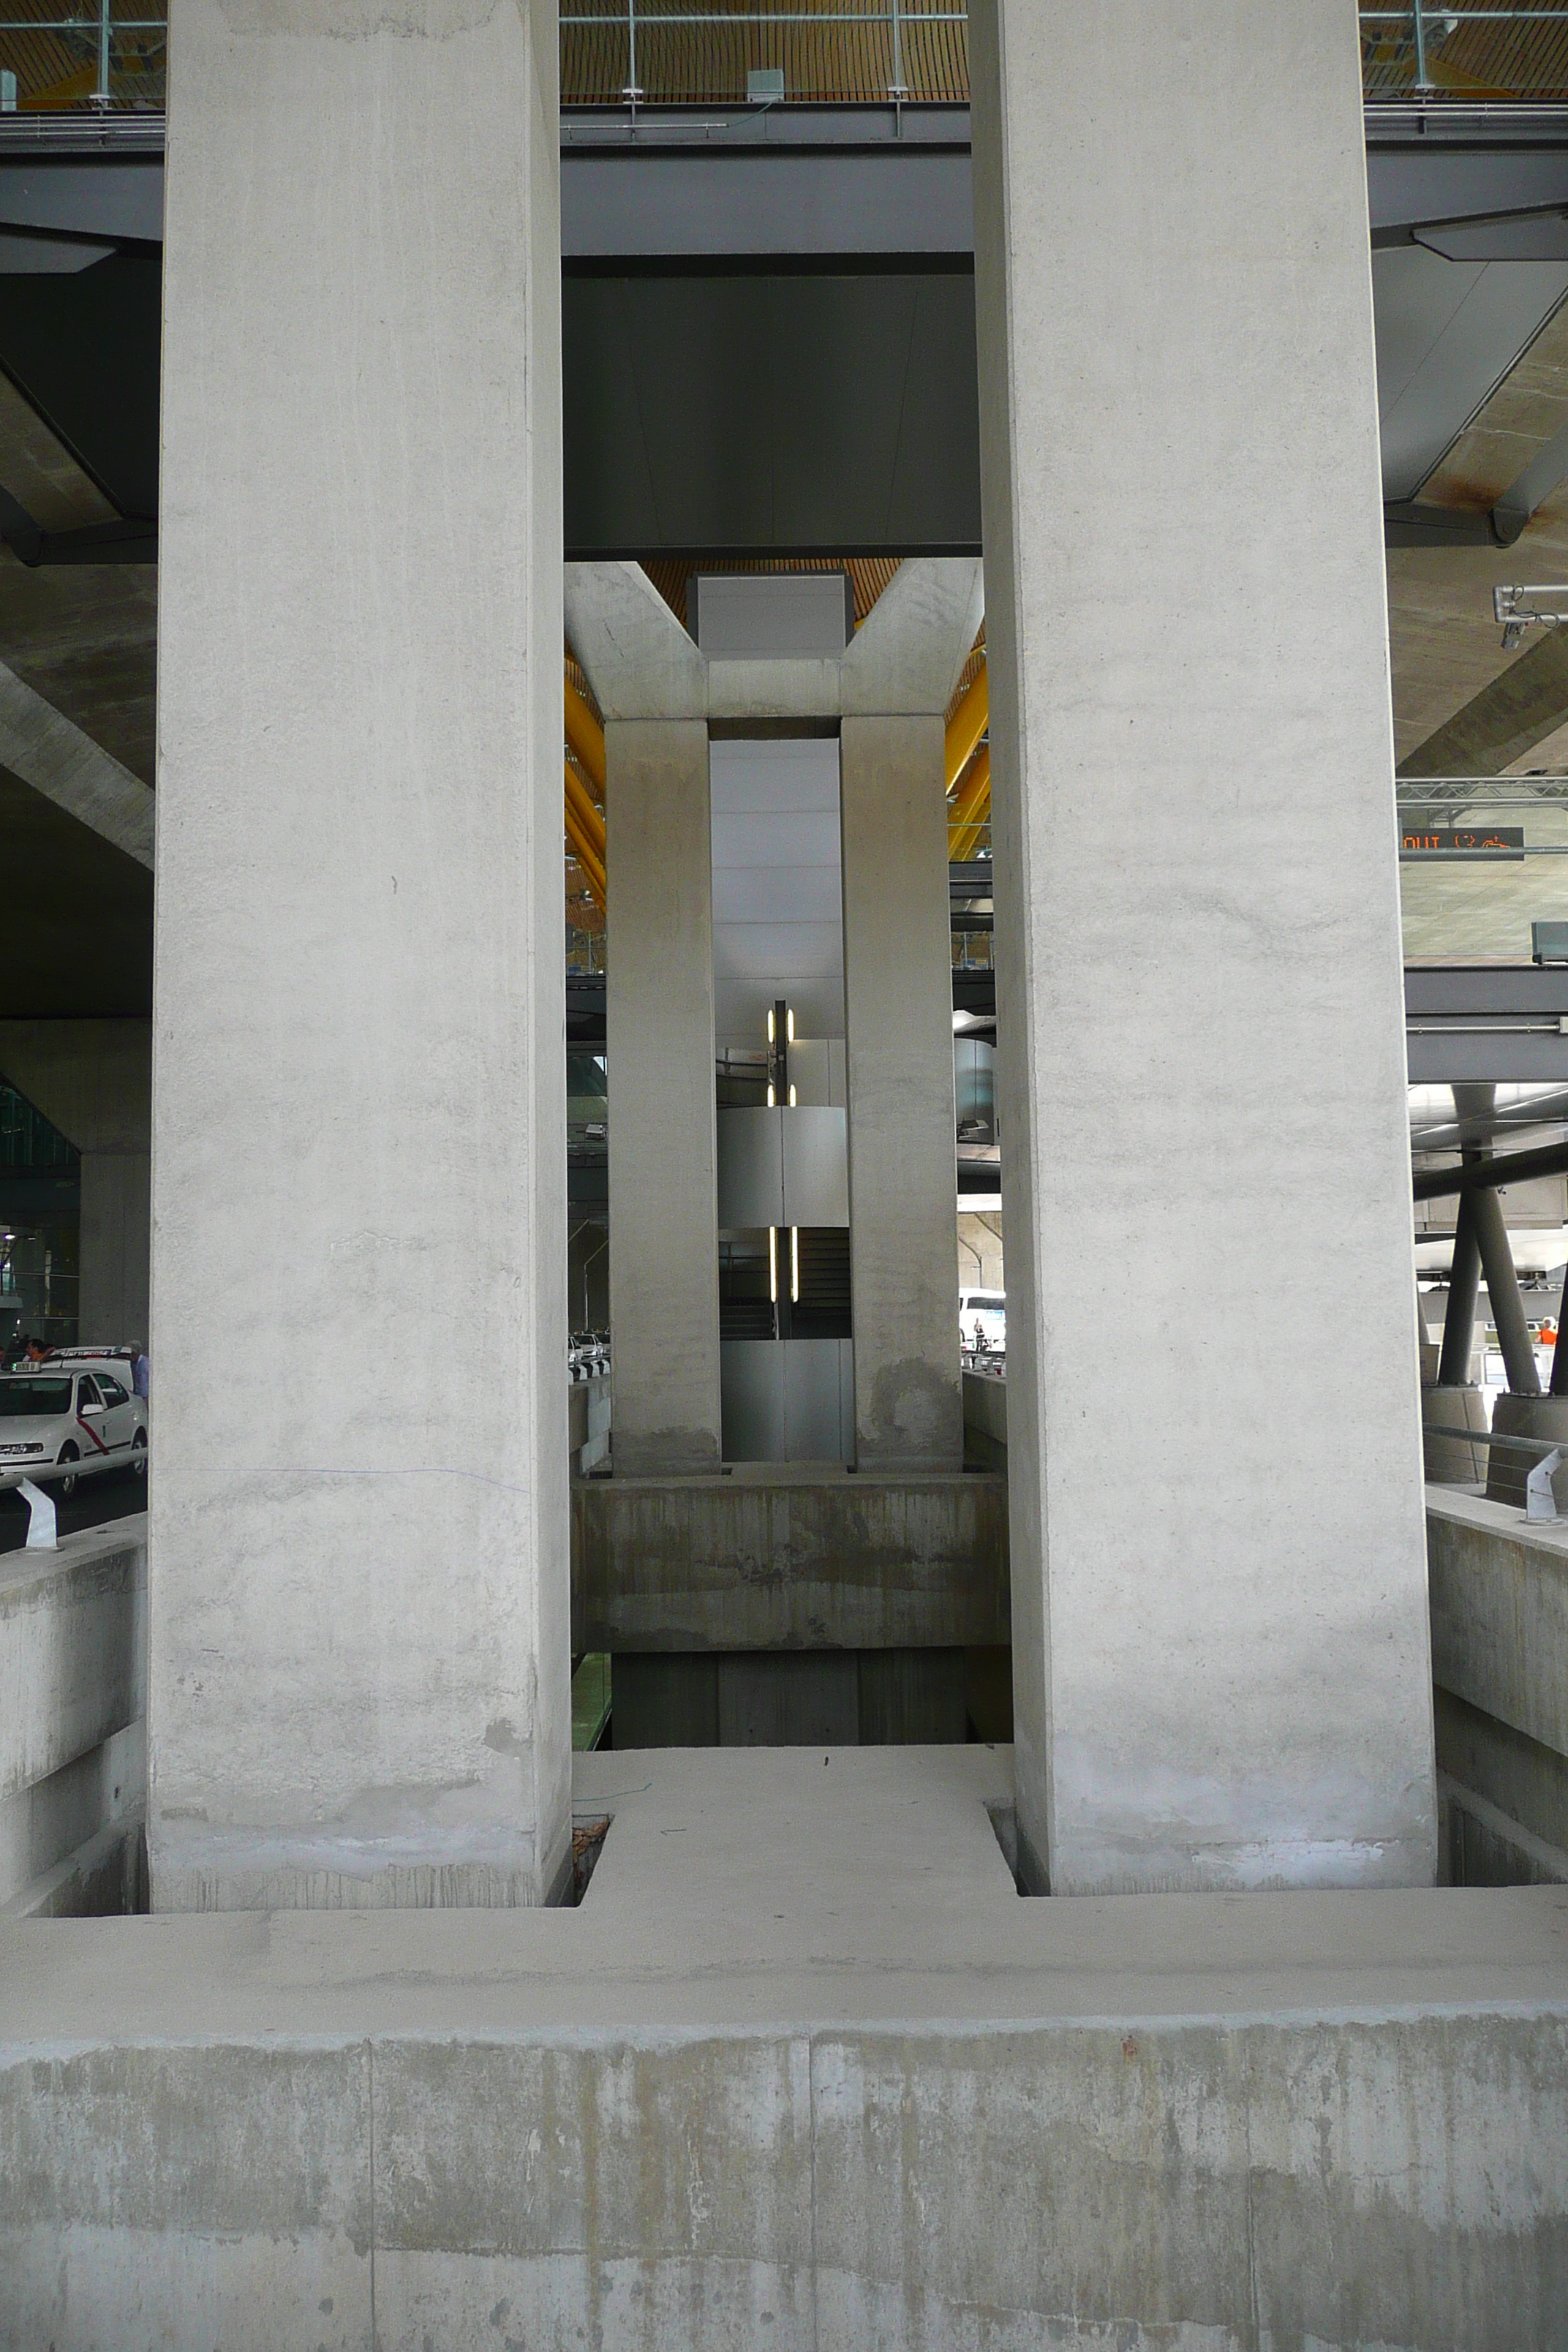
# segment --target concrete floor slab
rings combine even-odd
[[[970,1748],[594,1753],[575,1759],[576,1816],[614,1822],[578,1910],[183,1916],[0,1927],[0,2347],[112,2347],[139,2342],[475,2347],[930,2347],[1394,2346],[1511,2351],[1568,2341],[1568,1888],[1020,1899],[986,1813],[1011,1800],[1010,1751]]]

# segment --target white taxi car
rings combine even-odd
[[[45,1363],[0,1374],[0,1483],[11,1484],[8,1473],[26,1475],[29,1469],[109,1458],[144,1475],[148,1439],[146,1404],[110,1364],[99,1361],[91,1371],[74,1365]],[[49,1483],[56,1496],[70,1495],[78,1482],[75,1475]]]
[[[1006,1344],[1005,1297],[1001,1291],[962,1291],[960,1298],[960,1323],[961,1347],[967,1351],[1005,1356]]]

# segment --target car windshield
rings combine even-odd
[[[68,1410],[71,1394],[70,1378],[51,1377],[0,1378],[0,1418],[6,1418],[60,1413]]]
[[[999,1311],[1005,1309],[1005,1298],[1002,1295],[985,1294],[975,1294],[971,1297],[969,1304],[973,1310]]]

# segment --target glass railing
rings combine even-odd
[[[1545,775],[1485,779],[1401,780],[1397,787],[1403,942],[1406,963],[1530,962],[1536,922],[1568,919],[1568,777]]]
[[[806,103],[967,103],[969,94],[966,8],[960,0],[844,5],[842,0],[778,10],[648,5],[646,0],[567,0],[560,17],[561,92],[564,108],[682,105],[768,106]],[[1431,0],[1394,0],[1360,9],[1363,83],[1368,102],[1481,103],[1568,102],[1568,5],[1437,5]],[[0,115],[156,113],[165,103],[167,0],[81,0],[73,10],[54,0],[0,0]]]
[[[166,85],[167,0],[87,0],[74,10],[62,9],[56,0],[0,0],[0,115],[157,113],[163,109]]]
[[[1568,7],[1501,5],[1439,7],[1430,0],[1405,0],[1405,4],[1360,9],[1363,93],[1369,102],[1419,100],[1425,103],[1556,102],[1568,99]]]

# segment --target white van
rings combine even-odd
[[[1005,1298],[1002,1292],[974,1290],[960,1292],[960,1326],[961,1346],[964,1351],[1005,1356],[1006,1341]]]

